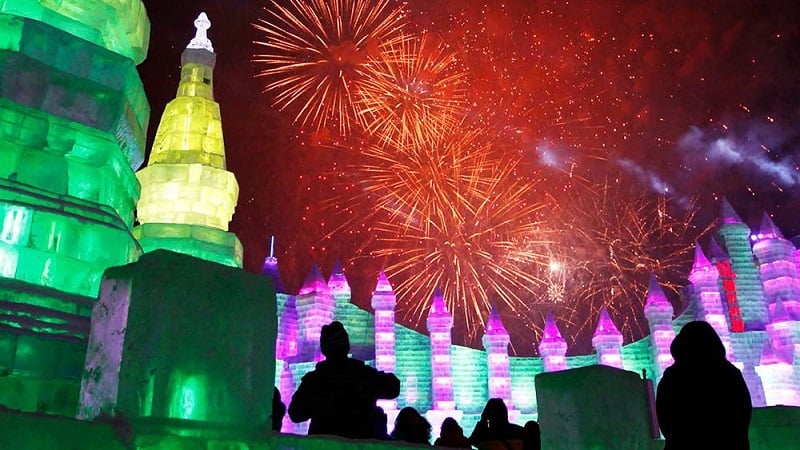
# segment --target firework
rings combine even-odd
[[[617,184],[605,183],[594,187],[576,188],[559,201],[552,200],[558,207],[552,219],[559,222],[551,226],[562,228],[560,247],[551,247],[556,260],[561,262],[552,280],[562,284],[563,292],[561,297],[550,300],[572,303],[569,316],[563,317],[567,335],[585,346],[594,330],[601,307],[607,309],[628,343],[648,334],[647,323],[643,315],[650,275],[655,273],[668,296],[676,299],[682,286],[677,280],[684,280],[692,262],[694,242],[709,231],[710,227],[698,229],[692,225],[698,209],[693,202],[680,209],[665,197],[654,194],[623,192]]]
[[[411,138],[421,142],[430,141],[437,133],[455,127],[466,112],[466,73],[457,67],[456,52],[451,50],[441,41],[428,34],[424,34],[419,38],[400,40],[384,47],[378,56],[370,59],[368,75],[359,82],[358,113],[369,133],[385,142],[390,142],[397,146],[409,145]]]
[[[296,123],[318,129],[335,125],[341,134],[348,133],[355,116],[353,108],[354,84],[366,68],[369,57],[377,54],[381,45],[394,45],[407,38],[403,33],[405,22],[403,10],[393,6],[389,0],[289,0],[286,7],[273,0],[270,8],[266,8],[267,18],[258,20],[253,26],[265,34],[266,40],[254,42],[263,47],[263,52],[254,56],[253,61],[263,67],[257,75],[267,80],[264,90],[274,95],[273,104],[280,109],[294,108]]]
[[[538,243],[545,242],[547,234],[536,217],[541,206],[532,199],[534,183],[518,174],[520,159],[497,153],[478,130],[452,131],[421,147],[404,151],[381,145],[375,145],[361,152],[367,163],[353,169],[362,195],[372,203],[375,239],[371,256],[385,260],[385,270],[394,284],[398,298],[398,314],[408,322],[417,325],[424,322],[431,305],[432,294],[438,287],[456,321],[456,332],[468,341],[478,338],[493,303],[506,316],[528,317],[539,299],[534,295],[543,282],[530,267],[547,263],[538,250]]]

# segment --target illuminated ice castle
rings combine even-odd
[[[720,225],[706,252],[697,244],[694,262],[684,293],[684,307],[676,312],[653,277],[644,308],[651,334],[638,341],[623,345],[623,337],[604,308],[601,312],[592,340],[596,354],[566,357],[567,344],[553,318],[548,316],[538,348],[541,357],[513,357],[508,354],[509,335],[495,310],[489,312],[480,350],[451,344],[450,331],[454,321],[440,296],[435,295],[427,319],[428,336],[394,322],[396,297],[384,272],[379,275],[368,312],[350,303],[350,289],[340,266],[335,268],[326,282],[315,266],[296,296],[278,292],[279,330],[276,349],[278,385],[284,398],[289,398],[299,379],[319,359],[318,338],[321,325],[337,319],[350,331],[354,357],[373,362],[377,368],[396,372],[403,385],[398,401],[382,405],[392,411],[409,405],[426,412],[432,423],[454,415],[470,430],[488,397],[503,397],[520,423],[538,415],[534,379],[540,373],[598,364],[644,373],[656,384],[666,367],[673,363],[668,347],[682,324],[695,319],[709,321],[722,338],[729,359],[743,371],[755,406],[800,405],[800,251],[783,236],[766,214],[758,231],[753,233],[724,198],[720,214]],[[261,273],[272,277],[279,291],[283,291],[275,258],[267,257]],[[283,430],[301,432],[304,426],[286,423]]]
[[[638,375],[643,369],[655,380],[670,363],[668,344],[685,321],[701,317],[714,325],[747,378],[756,405],[799,405],[800,281],[796,249],[767,218],[755,235],[723,201],[722,224],[706,255],[698,248],[686,293],[687,309],[675,312],[654,280],[645,307],[652,334],[626,346],[608,313],[602,312],[593,341],[597,354],[565,357],[567,346],[552,318],[546,323],[537,358],[508,357],[509,336],[496,312],[490,311],[481,350],[451,344],[453,318],[437,295],[427,319],[428,334],[418,333],[394,322],[395,295],[386,274],[379,274],[369,312],[352,305],[347,280],[338,266],[326,281],[315,267],[296,296],[283,291],[274,257],[266,258],[262,276],[241,270],[242,245],[228,227],[239,195],[235,176],[227,170],[219,106],[213,96],[214,49],[206,33],[211,23],[203,13],[195,20],[196,34],[182,54],[180,83],[159,124],[147,165],[142,170],[149,108],[136,66],[146,57],[150,24],[141,0],[0,0],[0,169],[0,406],[0,449],[284,449],[329,448],[346,450],[390,448],[397,445],[271,434],[268,429],[273,382],[288,400],[299,379],[320,358],[318,342],[321,325],[337,318],[350,332],[353,355],[383,370],[396,372],[402,383],[401,397],[381,404],[390,415],[407,404],[417,407],[436,424],[445,416],[457,417],[468,431],[488,397],[504,398],[517,422],[538,416],[564,402],[542,401],[548,375],[577,373],[561,369],[603,365],[630,370],[610,370],[614,379],[633,376],[636,388],[617,396],[625,401],[641,393]],[[645,432],[638,435],[645,443],[615,441],[613,448],[658,448],[660,443]],[[543,436],[565,437],[542,420]],[[627,402],[637,418],[646,416],[643,404]],[[304,427],[286,423],[284,430],[302,432]],[[587,433],[564,421],[576,435]],[[769,417],[758,428],[771,430]],[[566,386],[572,393],[581,388],[576,383]]]

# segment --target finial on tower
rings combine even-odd
[[[212,53],[214,52],[212,43],[207,36],[207,30],[211,27],[211,23],[205,12],[201,12],[195,20],[194,25],[196,29],[196,35],[186,47],[190,49],[204,49]]]

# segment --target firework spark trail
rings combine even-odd
[[[412,139],[422,142],[432,139],[438,132],[455,127],[466,112],[466,73],[457,67],[456,51],[449,50],[443,42],[426,33],[419,38],[400,40],[384,46],[377,56],[370,58],[368,75],[362,78],[359,83],[358,113],[367,131],[383,141],[398,147],[409,145]]]
[[[407,24],[402,8],[391,7],[391,0],[290,0],[285,7],[273,0],[270,8],[265,8],[268,18],[258,20],[253,26],[265,34],[266,40],[254,42],[263,48],[261,53],[254,56],[253,61],[265,67],[256,75],[268,79],[263,91],[274,94],[273,104],[281,110],[291,107],[296,109],[295,121],[304,127],[308,126],[318,129],[334,125],[342,135],[348,134],[356,117],[353,107],[354,97],[354,84],[368,67],[366,63],[370,55],[378,54],[380,45],[392,45],[408,38],[402,31]]]
[[[537,245],[546,242],[547,233],[535,217],[541,205],[533,200],[534,183],[515,174],[521,160],[499,155],[489,143],[481,142],[482,132],[473,131],[451,131],[425,147],[406,152],[381,145],[374,146],[363,155],[373,163],[362,165],[355,177],[374,205],[376,241],[373,256],[385,259],[387,274],[391,274],[400,303],[397,312],[413,324],[425,323],[433,292],[438,288],[467,340],[474,340],[482,329],[492,302],[508,316],[528,317],[541,301],[536,292],[545,282],[529,269],[533,266],[547,264]]]
[[[557,204],[561,207],[556,216],[564,230],[564,252],[560,257],[567,267],[576,264],[566,285],[565,301],[573,303],[576,307],[566,319],[569,336],[574,340],[593,334],[600,308],[606,307],[628,343],[647,335],[648,329],[643,313],[650,275],[655,274],[668,295],[677,298],[682,285],[674,280],[682,280],[690,267],[693,253],[693,243],[708,232],[713,224],[703,229],[694,229],[693,222],[698,209],[693,201],[680,213],[671,213],[671,201],[662,196],[643,193],[636,195],[620,191],[618,184],[605,184],[571,193]]]

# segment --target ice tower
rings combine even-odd
[[[512,409],[511,386],[509,363],[508,347],[510,342],[510,337],[502,322],[499,314],[495,306],[493,305],[487,321],[484,335],[482,339],[483,346],[487,353],[488,363],[488,392],[490,398],[502,398],[509,409]]]
[[[455,405],[453,393],[451,351],[453,318],[447,309],[441,294],[438,290],[434,293],[432,304],[427,320],[427,327],[430,335],[433,403],[432,410],[447,411],[455,409]]]
[[[544,368],[546,372],[551,372],[567,369],[566,360],[567,344],[565,340],[562,336],[552,315],[548,313],[543,334],[538,346],[538,349],[544,363]]]
[[[374,310],[375,318],[374,332],[375,354],[375,368],[381,371],[394,373],[396,368],[395,345],[396,336],[395,329],[395,317],[396,295],[384,271],[381,269],[371,300],[371,305]],[[379,400],[379,405],[386,411],[392,411],[397,409],[397,400]]]
[[[318,266],[314,264],[296,298],[299,355],[306,358],[310,357],[317,361],[322,359],[319,346],[319,342],[322,326],[328,324],[334,320],[335,301],[332,296],[328,285],[321,274]]]
[[[674,361],[670,352],[670,346],[676,335],[672,323],[674,310],[672,305],[666,297],[655,276],[651,274],[646,302],[644,308],[645,315],[648,321],[651,333],[650,339],[652,340],[652,355],[656,372],[654,380],[658,382],[666,368],[673,364]]]
[[[102,416],[123,418],[131,427],[184,436],[197,432],[214,439],[234,431],[247,439],[259,435],[269,419],[275,379],[276,299],[273,282],[261,275],[243,271],[238,267],[241,257],[236,236],[219,229],[226,228],[236,199],[233,175],[225,171],[218,106],[211,98],[211,77],[214,55],[204,31],[210,26],[204,13],[195,22],[198,32],[183,54],[183,68],[178,97],[166,107],[151,155],[150,166],[139,173],[146,193],[139,204],[141,225],[136,231],[148,251],[135,262],[105,270],[97,303],[92,309],[91,324],[80,391],[78,417],[88,421]]]
[[[623,337],[611,319],[606,308],[602,307],[600,313],[597,326],[592,339],[592,343],[597,354],[598,364],[614,367],[622,369],[622,356],[621,351],[622,349]]]
[[[696,320],[704,320],[712,326],[721,339],[726,351],[726,357],[733,362],[733,355],[730,335],[726,312],[723,306],[720,290],[719,275],[717,268],[710,263],[699,244],[695,242],[695,256],[693,265],[689,276],[689,280],[692,286],[692,294],[696,307],[695,316]]]
[[[195,20],[196,34],[181,56],[181,77],[176,98],[167,104],[161,119],[149,157],[148,166],[137,173],[142,189],[137,218],[140,225],[133,230],[146,253],[156,249],[166,249],[234,267],[242,267],[242,246],[236,235],[227,231],[238,199],[238,184],[234,175],[226,169],[225,152],[219,106],[213,99],[213,74],[216,58],[212,44],[206,33],[211,24],[204,12]]]
[[[731,267],[736,276],[734,281],[736,289],[736,296],[744,325],[746,330],[763,330],[768,318],[766,303],[764,301],[764,293],[758,269],[755,263],[750,243],[751,230],[741,219],[724,197],[721,201],[720,214],[720,225],[717,235],[720,242],[725,248],[730,258]]]
[[[20,410],[74,414],[89,325],[89,317],[105,268],[137,260],[142,250],[130,232],[140,187],[133,173],[143,161],[146,130],[150,111],[136,67],[145,57],[149,38],[149,22],[142,1],[82,0],[7,0],[0,3],[0,222],[0,373],[0,404]]]

